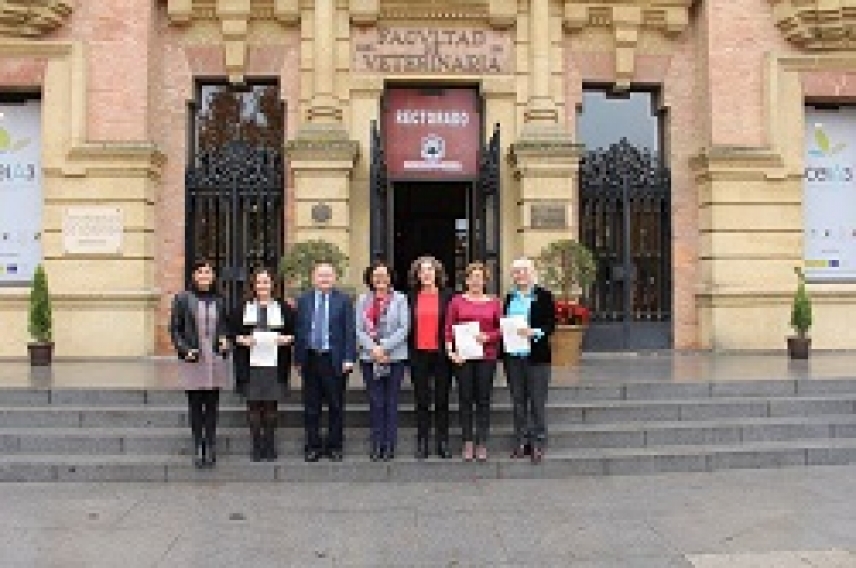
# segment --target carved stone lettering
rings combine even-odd
[[[353,30],[353,68],[355,72],[386,74],[391,73],[443,73],[466,74],[507,74],[513,72],[513,45],[511,32],[487,29],[455,28],[451,29],[406,27],[380,27]]]

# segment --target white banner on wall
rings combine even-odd
[[[23,284],[31,281],[36,267],[42,260],[41,230],[42,218],[41,131],[41,103],[35,100],[24,104],[0,104],[0,284]]]
[[[804,215],[804,255],[806,276],[813,279],[856,279],[856,108],[850,107],[829,110],[807,107],[805,117],[805,157],[803,209]]]

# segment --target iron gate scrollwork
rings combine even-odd
[[[670,173],[659,157],[623,139],[607,148],[587,152],[581,164],[580,181],[580,239],[593,252],[597,262],[597,277],[588,299],[592,310],[592,322],[586,337],[585,349],[593,350],[662,349],[671,347],[672,291],[671,246],[671,192]]]
[[[252,269],[262,266],[276,270],[283,252],[284,238],[284,174],[283,141],[284,109],[276,86],[267,84],[238,89],[227,85],[202,85],[191,115],[193,119],[191,153],[185,176],[186,196],[186,260],[188,285],[193,262],[198,259],[205,259],[215,263],[221,288],[231,309],[237,309]]]
[[[500,126],[497,122],[486,145],[480,151],[479,176],[473,194],[473,241],[475,245],[474,259],[483,261],[491,274],[489,287],[493,293],[498,293],[500,266],[500,212],[501,178],[500,162],[501,158]]]
[[[389,188],[389,183],[387,175],[387,167],[381,134],[377,122],[371,120],[370,159],[370,242],[371,259],[388,261],[390,257],[390,233]]]

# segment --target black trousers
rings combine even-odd
[[[516,444],[519,446],[528,443],[537,448],[543,449],[547,439],[546,412],[546,404],[552,367],[548,364],[534,364],[524,357],[508,356],[505,360],[506,377],[509,383],[513,406],[513,418]]]
[[[219,388],[209,390],[186,390],[187,396],[192,434],[195,446],[203,443],[216,444],[216,431],[220,392]]]
[[[302,370],[304,415],[306,439],[306,451],[341,451],[343,447],[345,382],[347,378],[340,369],[333,369],[332,359],[329,353],[318,353],[310,351],[307,362]],[[324,402],[328,406],[328,423],[326,444],[323,443],[320,433],[320,419]]]
[[[462,430],[462,437],[464,442],[474,442],[478,445],[484,445],[488,442],[490,426],[491,401],[496,365],[496,360],[472,360],[466,362],[458,368],[457,374],[459,387],[460,409],[460,415]],[[475,437],[473,426],[475,421]]]
[[[447,442],[449,437],[449,399],[451,384],[451,370],[442,351],[428,351],[416,350],[411,353],[411,380],[414,387],[417,416],[417,436],[421,439],[429,439],[432,425],[432,404],[434,409],[433,418],[436,438],[436,442]]]

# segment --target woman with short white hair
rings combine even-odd
[[[521,318],[526,322],[517,332],[528,339],[528,346],[513,350],[505,349],[504,360],[506,374],[512,397],[515,446],[510,456],[514,459],[521,459],[529,455],[533,464],[542,462],[547,441],[546,404],[551,374],[551,353],[549,339],[555,329],[555,302],[551,292],[537,285],[537,275],[534,262],[528,258],[519,258],[513,262],[511,270],[514,288],[506,295],[503,312],[506,318]]]

